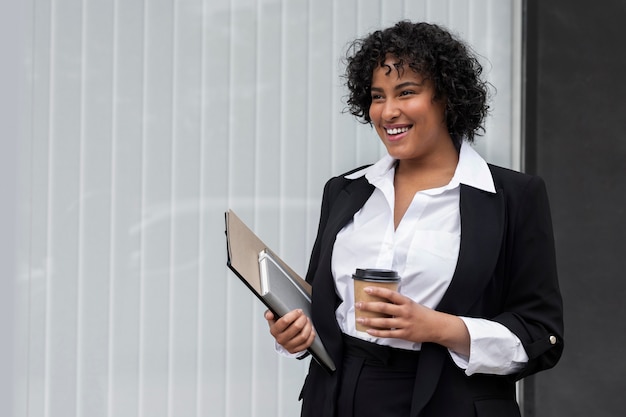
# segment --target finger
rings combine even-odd
[[[316,334],[314,330],[315,329],[312,329],[309,334],[308,336],[303,343],[298,345],[294,347],[291,353],[294,353],[301,352],[309,348],[312,344],[315,338]]]
[[[307,316],[301,315],[282,330],[278,326],[280,319],[277,323],[274,330],[280,330],[275,336],[278,342],[285,347],[294,345],[304,343],[312,330],[312,326]]]
[[[266,310],[264,314],[264,318],[269,322],[275,322],[275,317],[273,313],[269,310]]]
[[[383,330],[396,329],[399,324],[397,319],[393,318],[358,317],[357,322],[367,327],[375,328],[376,329]]]
[[[294,322],[299,318],[304,316],[303,310],[297,309],[289,312],[279,318],[275,319],[275,330],[278,332],[282,332],[290,326]]]
[[[301,323],[298,319],[285,333],[281,334],[277,340],[285,348],[292,353],[304,350],[310,346],[315,336],[315,332],[312,325],[308,319],[307,320],[301,330],[294,334],[295,335],[290,334],[292,329],[300,328],[299,327]]]
[[[400,306],[388,302],[380,301],[382,302],[374,301],[368,302],[359,302],[355,304],[355,308],[359,310],[371,312],[380,313],[390,316],[397,316],[401,310]]]
[[[368,294],[385,299],[394,304],[400,304],[406,301],[408,298],[395,291],[385,288],[379,287],[369,286],[364,288],[364,291]]]
[[[370,328],[365,331],[372,336],[380,338],[396,338],[403,339],[405,338],[404,333],[401,329],[387,328],[383,329],[375,328]]]

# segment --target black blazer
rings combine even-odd
[[[460,192],[461,238],[459,257],[452,281],[436,310],[458,315],[485,318],[501,323],[519,337],[530,360],[521,372],[509,376],[481,375],[466,376],[453,362],[446,348],[430,343],[423,343],[413,395],[411,417],[520,416],[515,399],[515,381],[523,377],[554,366],[560,357],[563,349],[562,301],[557,280],[554,242],[548,199],[543,179],[490,165],[496,189],[495,195],[462,184]],[[319,226],[306,277],[312,285],[312,320],[316,330],[337,366],[338,371],[330,375],[313,360],[301,394],[303,417],[334,417],[343,350],[341,331],[335,318],[335,310],[340,301],[336,295],[331,269],[332,250],[337,233],[348,223],[369,197],[374,189],[364,177],[353,180],[344,179],[344,174],[328,181],[324,189]]]

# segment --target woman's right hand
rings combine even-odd
[[[269,310],[265,312],[265,318],[268,322],[271,334],[275,339],[277,343],[290,353],[294,354],[305,350],[312,345],[315,336],[315,332],[311,320],[306,316],[302,310],[297,309],[289,312],[277,320],[273,314]]]

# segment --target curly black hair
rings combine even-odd
[[[387,55],[391,55],[399,60],[399,72],[404,64],[421,75],[433,81],[435,91],[434,100],[444,99],[446,101],[445,114],[448,131],[458,145],[464,137],[472,143],[475,135],[481,135],[484,131],[484,119],[489,110],[488,104],[489,84],[481,79],[482,67],[468,46],[445,29],[437,25],[425,23],[413,23],[409,21],[400,21],[391,27],[373,32],[364,38],[355,40],[349,45],[346,56],[345,83],[349,90],[346,109],[363,123],[370,124],[369,109],[372,101],[371,94],[371,86],[373,71],[384,63]]]

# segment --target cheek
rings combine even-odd
[[[419,117],[423,115],[428,112],[429,107],[429,103],[424,100],[412,100],[405,105],[404,112],[407,114],[409,114],[414,117]]]
[[[433,106],[427,102],[415,102],[411,107],[406,109],[407,114],[410,114],[412,119],[417,122],[421,121],[428,123],[440,123],[443,117],[443,113],[438,108]]]
[[[368,108],[368,113],[370,120],[375,121],[376,117],[376,109],[374,105],[370,105],[369,110]]]
[[[445,102],[441,101],[439,101],[432,104],[432,110],[431,110],[436,117],[437,120],[443,122],[445,125],[445,106],[446,108]]]

